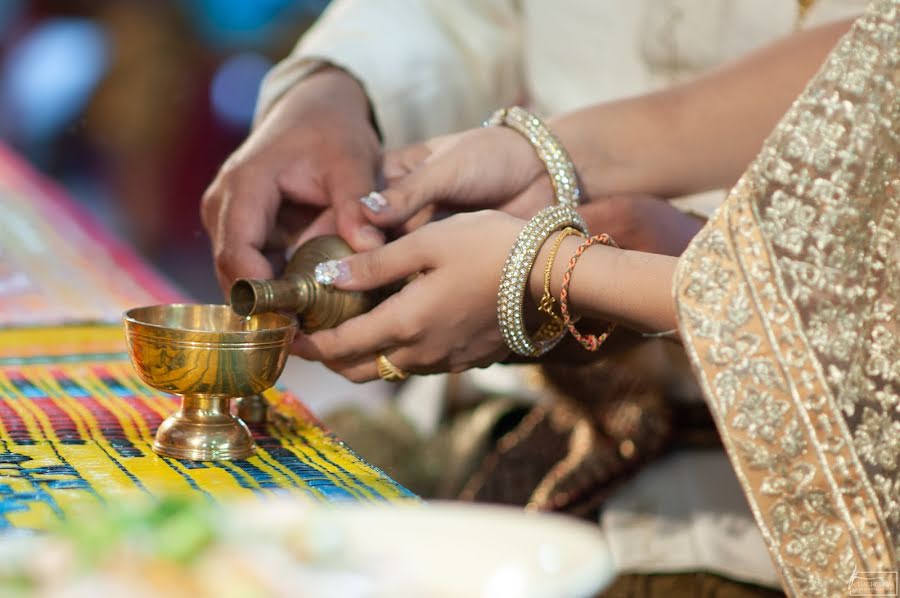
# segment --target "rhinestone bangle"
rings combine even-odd
[[[536,116],[518,106],[499,109],[485,122],[485,126],[507,126],[524,136],[534,148],[539,158],[544,164],[550,177],[556,203],[575,209],[580,203],[580,191],[573,162],[561,143],[544,123]]]
[[[566,205],[555,205],[543,209],[530,220],[519,234],[506,262],[503,269],[498,294],[498,322],[505,342],[512,351],[522,356],[537,357],[552,349],[563,338],[565,328],[551,338],[531,339],[525,327],[523,311],[530,273],[542,245],[552,233],[570,225],[588,236],[587,225],[579,214]]]

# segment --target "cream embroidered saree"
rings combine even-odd
[[[803,596],[847,595],[853,577],[896,571],[900,531],[900,166],[900,33],[900,0],[876,0],[839,44],[766,142],[762,151],[706,228],[698,235],[680,261],[675,286],[680,331],[727,450],[788,593]]]

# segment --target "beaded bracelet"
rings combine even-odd
[[[596,351],[607,339],[616,326],[614,322],[610,323],[605,332],[599,335],[582,335],[576,328],[569,313],[568,304],[568,296],[571,277],[577,262],[586,249],[595,243],[600,243],[617,248],[619,247],[610,236],[605,233],[591,237],[580,245],[572,257],[564,274],[560,294],[560,308],[565,326],[582,346],[589,351]]]
[[[518,106],[499,109],[485,122],[483,126],[506,126],[518,132],[530,142],[538,156],[545,166],[550,177],[556,203],[575,209],[580,204],[580,191],[573,162],[561,143],[544,123],[537,116]]]
[[[523,356],[535,357],[544,354],[556,345],[563,337],[565,329],[560,326],[558,331],[546,338],[542,337],[530,338],[525,326],[523,311],[527,286],[532,268],[542,245],[553,232],[568,226],[575,228],[587,236],[587,225],[579,214],[565,205],[555,205],[543,209],[530,220],[519,234],[503,268],[498,295],[498,322],[505,342],[512,351]]]

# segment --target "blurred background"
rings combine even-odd
[[[327,4],[325,0],[0,0],[0,139],[61,186],[197,301],[221,302],[222,297],[215,280],[208,241],[199,219],[199,201],[219,166],[248,133],[260,80],[270,66],[286,53]]]

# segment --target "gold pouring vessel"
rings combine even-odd
[[[297,313],[301,330],[306,333],[334,327],[347,320],[368,311],[378,300],[381,293],[345,291],[318,283],[315,278],[315,268],[319,263],[344,258],[354,253],[349,245],[336,235],[326,235],[311,239],[299,247],[288,262],[281,277],[277,280],[239,279],[232,285],[230,292],[230,303],[235,312],[244,316],[274,311]]]
[[[247,425],[231,413],[231,401],[236,398],[256,395],[273,386],[284,369],[290,344],[296,331],[296,323],[293,318],[276,313],[265,313],[243,318],[226,305],[169,304],[135,308],[125,313],[124,321],[129,352],[134,367],[141,379],[154,389],[181,396],[181,408],[160,425],[153,446],[154,451],[165,456],[199,461],[244,459],[254,454],[255,446]]]
[[[280,278],[274,280],[252,279],[237,279],[230,288],[230,305],[238,315],[247,316],[274,311],[295,314],[300,328],[305,334],[333,327],[370,309],[384,293],[346,291],[320,284],[315,277],[315,268],[319,263],[344,258],[354,253],[349,245],[336,235],[326,235],[310,239],[298,247],[287,264]],[[262,422],[266,420],[269,406],[259,394],[241,398],[238,404],[238,416],[246,422]]]

